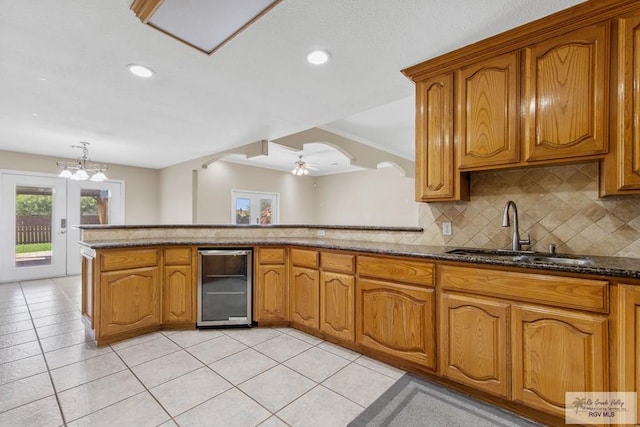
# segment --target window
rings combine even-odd
[[[232,224],[245,225],[253,224],[264,225],[278,224],[278,205],[279,195],[275,193],[253,192],[236,190],[232,190],[232,205],[231,220]]]

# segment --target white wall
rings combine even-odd
[[[192,218],[193,212],[192,206],[193,200],[192,171],[200,168],[201,162],[197,160],[182,163],[160,170],[159,177],[159,184],[160,192],[158,204],[159,204],[159,224],[193,224]]]
[[[217,161],[198,171],[197,212],[197,223],[202,224],[228,224],[231,220],[231,190],[244,190],[256,192],[268,192],[279,193],[280,224],[315,224],[315,200],[314,177],[297,177],[289,173],[237,164],[223,161]]]
[[[402,176],[395,168],[385,168],[317,177],[296,177],[290,173],[220,161],[213,162],[206,170],[201,168],[202,161],[196,160],[162,169],[161,174],[161,224],[191,224],[193,199],[197,200],[196,216],[198,224],[229,224],[231,220],[231,190],[242,190],[280,193],[280,224],[376,225],[397,226],[418,226],[418,204],[414,202],[414,179]],[[194,192],[192,170],[197,170],[197,187]]]
[[[156,223],[160,220],[158,206],[159,187],[158,183],[159,171],[154,169],[133,167],[109,164],[107,175],[110,179],[125,181],[125,223],[134,225]],[[55,161],[65,159],[30,154],[5,151],[0,151],[0,169],[31,172],[58,174],[60,170]],[[96,163],[100,161],[95,159]]]
[[[315,219],[317,224],[356,225],[400,226],[410,226],[414,227],[418,225],[418,203],[414,202],[414,179],[402,176],[395,168],[384,168],[324,176],[317,178],[316,212]]]

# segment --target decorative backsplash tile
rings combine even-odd
[[[597,163],[578,164],[506,171],[472,173],[471,184],[471,198],[470,202],[421,204],[419,210],[419,225],[426,230],[414,243],[421,244],[491,248],[510,248],[512,228],[502,228],[503,209],[508,200],[513,200],[518,206],[520,237],[525,238],[530,235],[532,242],[531,250],[547,251],[550,244],[555,244],[559,253],[602,255],[640,258],[640,196],[623,196],[598,199]],[[451,221],[453,230],[452,236],[442,236],[442,222]]]
[[[509,199],[517,203],[520,233],[523,239],[530,235],[533,250],[546,252],[550,244],[555,244],[558,253],[614,256],[640,258],[640,195],[599,199],[597,188],[597,163],[579,164],[504,171],[471,173],[471,202],[420,203],[418,224],[425,232],[398,232],[328,229],[322,240],[336,239],[428,245],[510,249],[512,228],[502,228],[503,209]],[[225,238],[232,237],[255,238],[316,238],[318,230],[305,228],[212,228],[204,226],[201,228],[158,228],[83,230],[83,239],[89,241],[167,238]],[[442,222],[452,222],[452,236],[442,236]]]

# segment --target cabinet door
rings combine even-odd
[[[508,342],[509,330],[508,318],[509,304],[504,302],[454,294],[442,293],[440,307],[439,361],[441,373],[447,377],[493,394],[508,398],[510,393],[510,373],[508,369]]]
[[[566,310],[532,306],[514,306],[512,310],[512,363],[513,399],[535,408],[563,417],[565,413],[565,407],[572,403],[565,401],[565,392],[608,392],[608,320],[602,316],[573,312]]]
[[[290,295],[290,321],[310,328],[319,329],[319,274],[318,270],[294,266],[291,270]]]
[[[640,193],[640,122],[638,118],[640,114],[640,12],[618,20],[617,43],[616,48],[612,55],[615,59],[614,68],[614,79],[617,83],[617,90],[615,102],[612,113],[612,135],[611,153],[602,163],[600,182],[601,187],[600,195]]]
[[[519,161],[519,83],[518,77],[519,67],[519,56],[517,52],[478,63],[457,72],[457,80],[456,143],[459,147],[459,168],[464,169],[478,169],[488,166],[515,163]]]
[[[164,267],[163,288],[163,304],[164,312],[163,323],[194,323],[193,309],[194,295],[193,289],[194,285],[192,275],[192,269],[190,265],[171,265]]]
[[[355,341],[355,318],[354,314],[355,308],[355,279],[353,275],[328,272],[323,271],[321,275],[320,298],[320,327],[321,331],[328,335],[351,342]]]
[[[284,321],[288,320],[287,311],[287,286],[286,269],[285,265],[259,265],[257,269],[256,280],[255,284],[256,288],[255,315],[258,322],[263,321]]]
[[[100,305],[101,309],[99,330],[97,339],[146,327],[161,325],[159,267],[147,267],[145,268],[107,272],[101,274],[100,287]]]
[[[609,23],[584,28],[540,43],[525,49],[526,58],[525,73],[524,105],[525,119],[525,139],[526,161],[533,161],[587,157],[606,153],[608,149],[607,122],[608,105],[607,92],[609,41]]]
[[[620,284],[612,287],[612,309],[611,313],[612,325],[612,349],[611,354],[613,359],[611,364],[612,368],[612,390],[623,392],[636,392],[637,402],[636,406],[637,412],[636,422],[640,422],[640,286]]]
[[[356,338],[358,343],[367,347],[435,370],[435,338],[434,323],[435,291],[431,288],[423,288],[387,282],[359,279],[357,283],[356,310],[357,325],[356,330]]]
[[[461,188],[460,174],[456,171],[454,156],[453,131],[453,75],[449,73],[416,83],[416,200],[420,201],[437,200],[456,200],[468,198],[468,187]]]

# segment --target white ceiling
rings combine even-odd
[[[0,150],[6,150],[73,158],[79,153],[70,146],[80,141],[91,141],[90,153],[93,160],[128,165],[161,168],[259,140],[272,140],[314,127],[321,127],[409,159],[413,158],[413,84],[399,72],[403,68],[581,2],[577,0],[284,0],[210,57],[142,23],[130,11],[131,0],[0,0]],[[305,62],[306,53],[318,47],[330,51],[333,60],[322,66],[313,66]],[[155,77],[146,81],[129,75],[125,67],[132,62],[147,65],[156,71]],[[184,4],[208,0],[184,0]]]

